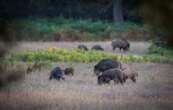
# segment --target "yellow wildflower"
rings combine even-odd
[[[53,48],[48,48],[48,52],[51,53],[55,51],[57,49]]]

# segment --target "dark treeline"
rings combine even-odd
[[[42,17],[44,16],[49,17],[62,16],[66,18],[71,18],[92,19],[111,20],[113,20],[113,1],[120,1],[118,0],[0,0],[0,16],[7,17],[22,17],[31,16]],[[138,0],[119,0],[122,1],[122,15],[125,20],[139,20],[136,11],[136,1]]]
[[[54,17],[61,16],[67,18],[87,19],[100,20],[111,20],[117,22],[121,22],[125,20],[138,21],[142,21],[142,22],[150,24],[155,32],[157,33],[157,36],[156,36],[159,41],[164,41],[166,45],[169,45],[173,47],[173,31],[172,33],[173,27],[172,21],[173,17],[173,0],[164,0],[164,2],[159,0],[0,0],[0,18],[5,17],[11,17],[9,18],[18,17]]]

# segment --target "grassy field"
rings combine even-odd
[[[48,80],[50,73],[51,69],[57,65],[64,69],[69,66],[69,63],[61,62],[57,61],[53,63],[52,62],[50,68],[43,67],[41,71],[36,71],[29,74],[25,74],[25,77],[22,77],[22,79],[16,82],[12,82],[5,86],[0,89],[0,109],[3,110],[43,110],[53,110],[57,109],[64,110],[106,110],[113,110],[117,109],[126,110],[144,110],[148,109],[153,110],[172,110],[173,108],[172,103],[173,105],[173,80],[172,82],[173,74],[172,75],[173,68],[173,64],[144,62],[136,63],[133,62],[129,63],[125,63],[132,67],[140,73],[135,84],[130,79],[123,85],[115,85],[112,83],[109,85],[103,85],[101,86],[97,84],[97,77],[93,73],[93,68],[96,62],[91,63],[87,63],[71,62],[75,70],[74,76],[65,76],[66,80],[57,82],[59,81],[54,80],[50,81]],[[13,50],[12,53],[21,52],[28,50],[36,52],[41,49],[53,48],[51,47],[66,48],[67,53],[70,49],[77,47],[77,45],[82,43],[86,44],[90,48],[96,44],[102,45],[106,53],[115,54],[122,54],[126,55],[131,54],[140,56],[148,54],[148,48],[150,47],[150,43],[142,42],[131,42],[131,47],[130,52],[122,53],[117,49],[114,53],[110,46],[110,42],[73,42],[75,43],[65,42],[60,43],[52,42],[23,42],[18,45],[21,46]],[[24,62],[19,65],[26,65]]]
[[[131,45],[130,51],[126,52],[122,52],[118,51],[119,50],[113,51],[111,48],[111,42],[90,42],[86,43],[82,42],[76,42],[71,43],[66,42],[62,43],[50,42],[33,42],[30,44],[26,42],[20,43],[21,45],[21,49],[20,49],[16,52],[8,57],[8,60],[13,62],[32,62],[36,61],[47,62],[57,62],[57,61],[70,63],[71,62],[81,62],[85,63],[96,62],[102,59],[107,58],[118,60],[124,62],[155,62],[168,63],[172,63],[173,61],[173,55],[171,50],[160,48],[153,47],[149,47],[150,44],[145,42],[131,42],[130,41]],[[98,44],[102,46],[103,47],[105,51],[102,52],[98,51],[88,50],[90,51],[78,50],[77,47],[80,44],[84,44],[88,46],[90,48],[94,45]],[[40,45],[42,47],[40,47],[36,45]]]
[[[173,98],[173,92],[172,71],[173,66],[168,64],[146,63],[145,64],[139,63],[132,63],[128,64],[134,67],[139,73],[136,84],[129,80],[123,85],[115,85],[112,83],[109,85],[103,85],[101,86],[97,85],[97,78],[93,74],[93,67],[96,63],[83,64],[85,63],[74,63],[75,71],[74,76],[65,76],[66,80],[59,82],[55,80],[50,81],[48,80],[50,69],[42,69],[39,73],[39,71],[28,74],[24,79],[14,83],[14,82],[0,90],[0,106],[1,110],[37,110],[53,110],[57,109],[64,110],[106,110],[104,109],[111,110],[119,109],[124,110],[148,110],[146,109],[155,110],[173,110],[172,102]],[[58,65],[63,68],[67,67],[69,65],[65,63],[56,63],[52,66]]]

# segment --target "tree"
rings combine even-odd
[[[114,0],[112,1],[113,7],[113,20],[116,22],[122,23],[124,21],[123,16],[123,11],[122,4],[122,0]]]
[[[166,45],[169,46],[173,47],[173,21],[172,23],[173,17],[173,10],[172,5],[173,7],[173,1],[171,0],[164,0],[164,3],[163,1],[153,0],[141,0],[140,9],[141,7],[141,16],[143,16],[145,22],[151,25],[153,29],[153,30],[156,34],[156,38],[157,37],[159,41],[164,42],[165,42]]]

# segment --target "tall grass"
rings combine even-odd
[[[26,70],[25,72],[26,68],[23,62],[22,64],[21,62],[16,64],[14,64],[4,61],[2,61],[0,65],[0,72],[1,70],[0,77],[0,88],[4,86],[4,85],[9,83],[10,82],[21,80],[25,75],[26,73]]]

